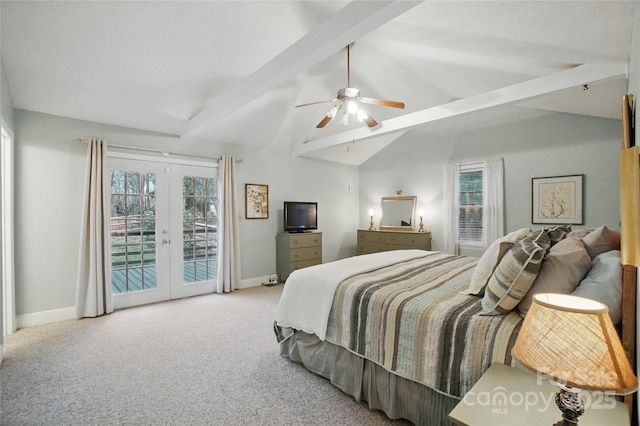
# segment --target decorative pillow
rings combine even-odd
[[[526,294],[532,285],[539,271],[546,252],[550,247],[549,238],[544,230],[540,230],[518,242],[504,255],[488,282],[482,302],[484,315],[494,315],[507,313],[514,309]]]
[[[620,250],[620,234],[618,231],[612,230],[603,225],[590,233],[583,238],[583,242],[592,260],[598,255],[605,252],[613,250]]]
[[[518,306],[519,311],[522,316],[526,315],[532,303],[533,295],[539,293],[552,293],[569,294],[574,291],[581,281],[589,271],[591,266],[591,259],[582,242],[579,238],[571,237],[567,237],[551,247],[543,262],[539,272],[532,286]]]
[[[581,229],[573,230],[567,234],[566,238],[575,237],[582,239],[587,235],[596,229],[597,228],[583,228]]]
[[[544,229],[548,236],[550,240],[550,245],[553,246],[560,241],[564,239],[571,230],[571,225],[558,225],[553,227],[549,227]]]
[[[472,275],[469,288],[460,293],[481,296],[484,294],[484,290],[490,278],[498,264],[504,255],[514,244],[532,233],[531,228],[522,228],[506,235],[494,241],[480,258]]]
[[[612,250],[596,256],[592,263],[591,269],[575,290],[570,294],[595,300],[606,305],[609,309],[609,314],[614,325],[620,324],[622,316],[622,267],[620,261],[620,250]]]

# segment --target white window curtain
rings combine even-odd
[[[113,308],[110,280],[106,275],[106,266],[108,261],[109,237],[107,233],[109,216],[106,210],[107,184],[106,168],[107,150],[107,142],[100,140],[92,139],[88,143],[85,178],[85,193],[81,229],[80,252],[79,256],[76,295],[76,314],[77,318],[88,317],[94,317],[112,312]]]
[[[222,156],[219,165],[219,188],[218,192],[219,200],[220,219],[218,225],[218,253],[217,276],[217,293],[234,291],[240,282],[240,261],[238,215],[237,205],[235,161],[234,157]]]
[[[489,247],[492,242],[504,235],[504,175],[503,158],[485,160],[483,167],[483,241],[485,249]]]
[[[444,195],[444,246],[443,250],[445,253],[458,255],[458,238],[459,202],[459,164],[450,164],[445,166]]]

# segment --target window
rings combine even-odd
[[[483,245],[483,167],[482,163],[468,163],[460,165],[459,174],[459,202],[458,225],[458,243],[462,245]]]

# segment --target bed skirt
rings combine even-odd
[[[448,418],[448,413],[459,403],[458,399],[440,393],[416,382],[394,375],[377,364],[356,355],[346,349],[328,342],[319,340],[317,336],[296,330],[293,335],[280,343],[280,353],[293,361],[302,363],[309,371],[329,379],[332,384],[359,401],[366,401],[370,409],[381,410],[391,419],[406,419],[417,425],[454,425]]]

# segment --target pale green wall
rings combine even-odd
[[[79,242],[79,226],[83,188],[86,145],[75,143],[76,138],[102,138],[113,144],[145,147],[207,156],[230,155],[244,158],[237,168],[239,209],[244,213],[244,183],[269,184],[270,211],[268,220],[244,220],[240,222],[240,237],[242,265],[241,275],[243,280],[265,276],[276,272],[275,236],[282,228],[282,201],[287,200],[317,201],[319,205],[319,227],[323,234],[323,253],[325,262],[348,256],[355,251],[355,234],[358,205],[358,167],[294,158],[288,155],[259,149],[212,143],[208,141],[182,140],[174,137],[25,111],[15,110],[16,142],[16,314],[21,315],[73,307],[75,300],[75,287]],[[349,182],[354,190],[349,193]]]
[[[432,231],[433,250],[442,250],[444,246],[443,235],[443,207],[444,165],[448,163],[475,161],[503,156],[505,171],[505,197],[506,231],[527,227],[541,227],[531,224],[531,177],[540,177],[579,174],[585,174],[584,213],[585,226],[605,225],[619,229],[618,154],[621,132],[620,121],[567,114],[522,110],[516,122],[504,123],[499,119],[504,110],[484,113],[485,121],[471,130],[463,130],[465,116],[450,122],[446,128],[440,125],[407,134],[361,166],[360,227],[368,226],[367,209],[379,202],[380,197],[393,195],[394,188],[402,186],[405,195],[418,195],[418,207],[425,210],[425,227]],[[466,252],[462,254],[477,255],[481,253]]]

